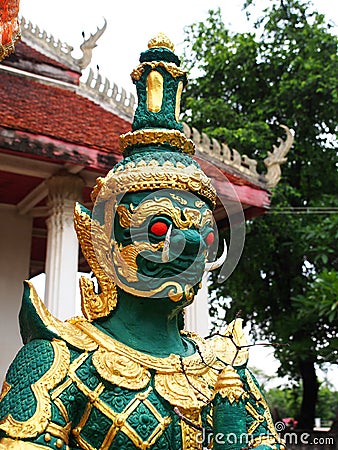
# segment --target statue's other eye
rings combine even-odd
[[[164,236],[167,232],[169,227],[168,224],[162,221],[158,221],[154,223],[151,226],[149,231],[155,235],[158,236]]]
[[[215,239],[215,237],[214,232],[209,232],[205,239],[206,244],[209,246],[211,246],[213,243]]]

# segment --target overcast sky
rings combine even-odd
[[[95,68],[99,65],[101,74],[129,92],[134,90],[130,78],[130,72],[138,63],[139,54],[147,48],[148,41],[160,31],[166,32],[175,45],[177,54],[181,54],[183,46],[184,32],[184,27],[198,21],[204,20],[207,16],[209,9],[221,8],[224,22],[237,32],[247,31],[249,27],[245,14],[242,10],[243,0],[172,0],[165,2],[157,0],[124,0],[116,2],[112,0],[60,0],[56,1],[36,0],[20,0],[20,14],[49,33],[73,46],[75,51],[82,41],[82,30],[87,35],[96,31],[97,26],[103,26],[103,16],[107,21],[107,29],[98,42],[98,46],[94,51],[91,67]],[[318,11],[326,14],[328,19],[338,24],[338,15],[337,0],[314,0],[313,2]],[[259,16],[264,6],[270,0],[256,0],[255,15]]]

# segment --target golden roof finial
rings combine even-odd
[[[155,48],[164,47],[170,49],[173,53],[174,51],[174,45],[170,39],[169,39],[165,33],[161,32],[160,33],[148,42],[148,48]]]

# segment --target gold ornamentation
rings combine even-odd
[[[168,189],[182,190],[194,192],[208,199],[215,205],[216,201],[216,192],[211,184],[211,180],[199,169],[194,165],[185,166],[178,162],[175,166],[171,161],[166,161],[163,165],[159,165],[159,161],[153,160],[149,162],[140,161],[136,164],[133,162],[128,163],[125,168],[122,166],[115,170],[111,170],[105,178],[99,177],[95,186],[92,192],[92,200],[100,202],[110,200],[119,194],[129,192],[135,192],[147,190]]]
[[[198,438],[201,433],[199,430],[194,428],[184,421],[180,419],[180,424],[182,436],[182,450],[202,450],[202,444],[201,439]],[[184,417],[193,423],[202,428],[202,423],[200,411],[199,409],[193,409],[185,410],[181,409],[180,411]]]
[[[92,281],[85,277],[80,277],[81,304],[83,314],[88,320],[92,320],[106,316],[115,308],[117,300],[117,291],[116,286],[113,281],[102,268],[97,259],[96,252],[107,251],[107,238],[103,242],[99,242],[100,236],[107,236],[101,232],[101,228],[97,221],[91,220],[90,216],[81,210],[80,204],[76,204],[74,212],[74,224],[81,247],[83,253],[88,263],[97,279],[101,289],[101,293],[97,295],[94,291],[94,286]],[[95,237],[95,243],[96,247],[94,249],[93,234]]]
[[[276,442],[280,443],[280,438],[275,428],[271,415],[270,410],[263,395],[255,383],[249,371],[247,370],[245,371],[246,377],[251,393],[255,399],[257,404],[261,404],[264,409],[264,416],[259,415],[252,405],[250,405],[252,409],[249,413],[255,418],[256,422],[253,423],[248,431],[248,434],[251,434],[259,425],[262,421],[266,420],[268,430],[270,434],[275,438]],[[248,403],[245,408],[247,409],[249,408]],[[251,427],[254,430],[250,431]]]
[[[180,149],[187,154],[192,155],[195,153],[195,144],[181,132],[177,130],[154,129],[148,129],[146,130],[142,129],[120,135],[120,148],[123,153],[126,148],[137,145],[167,144]]]
[[[96,348],[96,344],[80,331],[78,328],[74,327],[74,323],[80,320],[84,320],[84,318],[76,318],[63,322],[54,317],[47,309],[46,307],[39,297],[32,283],[28,281],[26,282],[30,289],[30,299],[37,315],[38,315],[47,329],[56,334],[73,346],[79,349],[88,350],[93,350]]]
[[[179,203],[183,205],[187,205],[187,200],[173,193],[168,194],[175,200],[179,202]]]
[[[51,417],[51,401],[49,391],[55,387],[66,376],[70,363],[70,354],[65,342],[54,339],[51,342],[54,352],[54,360],[49,370],[35,383],[30,386],[36,399],[37,404],[35,412],[31,418],[24,422],[16,421],[9,413],[0,423],[0,428],[9,436],[15,438],[32,438],[43,432],[49,424]]]
[[[101,348],[95,352],[93,356],[93,363],[98,372],[104,379],[118,386],[134,390],[139,390],[145,388],[148,384],[151,378],[150,372],[138,363],[130,359],[129,357],[111,352],[103,348]]]
[[[45,440],[47,442],[51,440],[51,435],[61,441],[61,447],[58,448],[62,447],[64,443],[68,444],[69,434],[71,430],[71,423],[67,423],[67,425],[65,426],[61,426],[55,423],[51,422],[46,429]],[[49,434],[49,439],[48,437]]]
[[[180,111],[181,97],[183,89],[184,86],[182,81],[181,80],[178,84],[178,86],[176,96],[175,115],[175,119],[178,123],[179,122],[180,116]]]
[[[2,438],[4,439],[0,439],[0,450],[33,450],[50,449],[50,447],[41,445],[39,444],[35,444],[31,442],[16,440],[18,439]],[[69,448],[65,446],[65,450],[69,450]]]
[[[17,42],[21,40],[21,32],[19,29],[19,31],[13,34],[11,42],[9,42],[5,44],[4,45],[0,44],[0,61],[7,57],[11,54],[15,52],[15,46]]]
[[[195,202],[195,206],[198,208],[202,208],[205,204],[205,202],[204,202],[200,200]]]
[[[264,416],[259,413],[254,407],[251,403],[247,403],[245,407],[245,408],[248,412],[254,419],[254,420],[248,429],[248,434],[250,435],[263,423],[265,419]]]
[[[219,376],[216,383],[215,388],[215,394],[218,393],[220,394],[222,398],[227,398],[230,404],[234,402],[234,401],[238,402],[239,400],[245,393],[242,382],[237,372],[234,368],[230,366],[226,366],[222,371]]]
[[[131,72],[131,76],[133,80],[138,81],[141,77],[147,67],[148,67],[152,70],[156,69],[160,67],[167,71],[173,78],[186,77],[186,72],[173,63],[169,63],[162,61],[147,61],[140,64]]]
[[[5,380],[3,384],[1,393],[0,394],[0,403],[9,391],[11,388],[10,384]]]
[[[163,77],[157,70],[152,70],[147,77],[147,107],[148,111],[157,113],[161,110],[163,98]]]
[[[147,250],[153,252],[157,251],[165,246],[163,241],[157,244],[152,244],[145,242],[138,242],[136,241],[131,244],[124,247],[120,244],[120,245],[115,241],[112,240],[113,252],[113,259],[114,263],[117,267],[118,273],[122,276],[129,282],[135,282],[140,281],[137,274],[138,268],[136,260],[137,256],[143,251]]]
[[[199,348],[199,352],[187,357],[181,358],[174,353],[165,358],[158,358],[138,351],[108,336],[88,322],[80,322],[76,325],[92,339],[97,342],[99,348],[93,356],[93,362],[100,375],[106,380],[115,379],[122,383],[122,379],[112,371],[112,364],[117,364],[118,370],[124,373],[128,371],[129,366],[137,376],[134,378],[130,377],[127,387],[132,390],[139,390],[141,385],[146,386],[149,370],[155,370],[155,390],[172,405],[187,409],[204,407],[211,399],[213,394],[213,389],[218,373],[224,366],[216,358],[211,349],[203,339],[192,333],[186,334]],[[183,374],[182,364],[184,368]]]
[[[145,201],[135,208],[131,204],[129,210],[123,205],[119,205],[116,209],[119,216],[120,225],[125,228],[138,227],[142,225],[145,221],[153,216],[162,214],[170,217],[178,228],[183,230],[188,229],[194,226],[198,229],[203,228],[208,223],[213,223],[213,216],[210,209],[206,209],[203,214],[198,210],[186,207],[186,208],[175,207],[171,200],[165,197],[156,198]]]
[[[163,418],[157,410],[147,398],[152,390],[150,386],[146,391],[136,394],[134,398],[129,402],[122,412],[118,413],[116,412],[98,397],[103,393],[105,388],[104,384],[100,383],[93,392],[87,386],[86,387],[76,375],[75,370],[72,370],[70,375],[76,383],[78,387],[89,399],[89,401],[77,427],[71,431],[81,448],[88,450],[95,450],[85,439],[81,434],[82,430],[90,416],[91,412],[94,407],[113,422],[100,448],[105,449],[110,448],[116,435],[119,431],[123,432],[133,443],[135,447],[143,450],[149,448],[154,444],[171,422],[171,418],[167,416]],[[158,424],[153,431],[146,442],[144,441],[127,421],[128,417],[134,412],[142,402],[152,413],[157,420]]]
[[[247,340],[242,328],[242,319],[236,319],[230,323],[223,334],[217,336],[211,340],[211,344],[217,356],[228,365],[237,366],[243,365],[247,362],[249,354],[248,353]]]
[[[167,48],[173,52],[174,52],[174,45],[170,39],[169,39],[165,33],[161,32],[160,31],[157,35],[148,42],[148,48],[157,48],[162,47]]]
[[[94,263],[94,257],[96,260],[95,264],[99,267],[101,271],[105,273],[108,279],[112,279],[111,283],[115,282],[120,285],[127,292],[139,296],[143,294],[144,292],[132,286],[126,285],[118,276],[112,258],[110,246],[115,245],[113,253],[116,262],[121,261],[125,262],[119,254],[119,250],[118,246],[114,244],[114,240],[110,243],[107,236],[104,231],[105,227],[100,225],[97,221],[91,219],[89,215],[81,211],[81,214],[77,214],[76,221],[76,229],[83,232],[83,228],[94,230],[92,236],[92,248],[96,250],[90,252],[91,263]],[[146,291],[148,296],[153,296],[166,289],[169,288],[168,296],[172,301],[177,302],[181,300],[183,296],[183,290],[180,284],[174,281],[164,282],[160,287]],[[187,292],[191,299],[191,286],[187,284],[185,287],[185,292]],[[128,274],[128,270],[136,270],[126,265],[126,266],[122,273]],[[158,248],[164,245],[159,243]],[[74,319],[77,321],[82,319]],[[141,248],[143,243],[140,243]],[[129,274],[128,276],[133,276]]]

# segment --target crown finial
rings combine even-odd
[[[161,32],[158,35],[151,39],[148,43],[148,48],[156,48],[163,47],[167,48],[173,52],[174,52],[174,45],[170,39],[169,39],[165,33]]]

